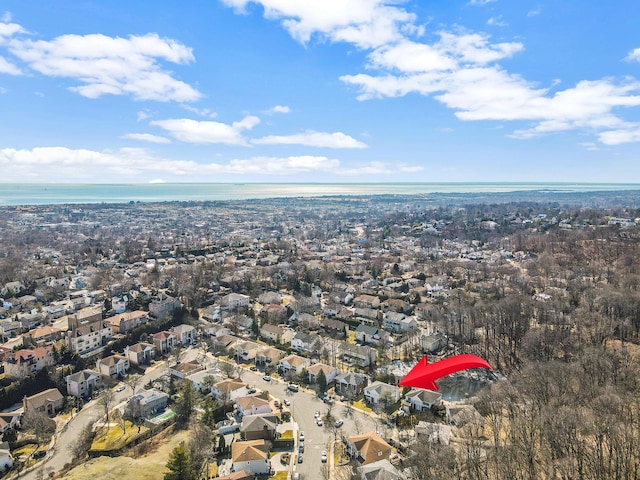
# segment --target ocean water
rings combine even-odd
[[[229,183],[183,184],[0,184],[0,206],[29,205],[107,203],[187,201],[240,200],[285,197],[305,197],[351,195],[372,195],[385,194],[398,195],[444,193],[481,193],[527,191],[574,192],[640,190],[640,184],[576,183],[338,183],[330,184],[308,183],[257,183],[233,184]]]

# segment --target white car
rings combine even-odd
[[[263,380],[267,382],[270,382],[271,380],[271,376],[267,375],[265,375],[264,377],[263,375]]]
[[[302,442],[304,441],[304,432],[302,431],[300,431],[299,437],[299,441]]]
[[[283,400],[285,401],[283,401],[286,406],[290,406],[291,404],[290,400],[286,399]]]
[[[326,463],[327,461],[327,453],[326,451],[322,451],[321,456],[321,461],[322,463]]]
[[[124,386],[119,386],[116,390],[116,392],[120,392],[124,391],[126,387]]]
[[[319,411],[316,411],[314,414],[314,418],[316,419],[320,418],[321,415]]]
[[[343,425],[344,421],[341,419],[337,419],[339,420],[336,420],[335,424],[334,424],[336,428],[340,427]]]
[[[316,418],[316,422],[317,426],[321,427],[322,425],[323,427],[323,422],[321,418]]]

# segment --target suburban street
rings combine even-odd
[[[316,395],[313,391],[302,388],[297,392],[292,392],[287,389],[287,383],[274,378],[269,382],[263,380],[263,374],[245,369],[242,375],[243,381],[260,389],[269,391],[273,396],[282,400],[287,399],[291,400],[291,407],[289,407],[300,430],[304,432],[305,443],[304,459],[303,464],[294,464],[294,471],[299,472],[303,478],[322,479],[320,472],[322,468],[321,453],[325,449],[330,456],[329,445],[334,438],[333,429],[317,426],[314,417],[314,412],[319,411],[323,418],[329,408]],[[339,441],[341,435],[349,436],[376,430],[377,418],[352,408],[352,415],[345,418],[345,405],[338,401],[332,407],[332,416],[336,419],[340,418],[344,420],[344,425],[337,430],[337,437]],[[296,454],[298,444],[296,436]]]
[[[29,480],[37,480],[39,470],[44,469],[46,479],[48,472],[60,472],[66,464],[72,461],[70,447],[77,438],[84,427],[98,420],[105,414],[97,399],[93,399],[84,406],[77,414],[73,416],[62,430],[57,432],[57,436],[54,447],[47,457],[33,470],[19,475],[19,478]],[[136,385],[138,390],[145,384],[158,378],[168,372],[165,361],[161,361],[148,368],[141,381]],[[131,389],[127,386],[122,392],[116,392],[114,387],[114,406],[127,400],[131,395]]]

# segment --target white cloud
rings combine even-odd
[[[12,21],[12,17],[11,13],[7,11],[3,13],[2,17],[0,17],[0,22],[8,23]]]
[[[614,130],[605,131],[598,134],[599,140],[606,145],[617,145],[625,143],[640,142],[640,124],[636,123],[630,123],[624,125],[622,128]]]
[[[148,182],[150,184],[162,184],[166,183],[165,180],[159,178],[157,179],[153,179]]]
[[[14,23],[10,23],[12,18],[6,18],[6,20],[4,15],[1,22],[0,20],[0,44],[2,44],[10,37],[16,34],[21,33],[26,33],[26,31],[21,25]]]
[[[22,73],[19,68],[14,65],[4,58],[5,57],[0,56],[0,74],[20,75]]]
[[[63,147],[41,147],[28,150],[0,149],[0,168],[4,171],[3,180],[8,182],[19,181],[73,182],[94,180],[98,174],[102,181],[123,180],[139,180],[146,177],[161,178],[165,176],[178,177],[184,180],[199,181],[229,174],[293,175],[302,173],[323,172],[329,173],[339,171],[340,161],[322,156],[258,157],[246,159],[234,159],[225,164],[219,163],[207,163],[159,158],[149,154],[145,149],[126,148],[113,152],[100,152],[83,149],[71,149]]]
[[[97,98],[103,95],[129,95],[138,100],[173,101],[187,102],[199,99],[202,95],[189,85],[172,77],[171,73],[161,67],[159,59],[176,64],[187,64],[195,60],[191,49],[172,39],[162,38],[155,34],[140,36],[133,35],[126,38],[112,37],[100,34],[88,35],[63,35],[50,41],[40,40],[36,41],[12,39],[9,43],[9,51],[26,63],[33,69],[47,76],[73,78],[82,84],[69,89],[89,98]]]
[[[144,133],[131,133],[129,134],[124,134],[121,138],[125,139],[129,139],[149,142],[153,143],[168,144],[172,142],[167,138],[160,136]]]
[[[291,112],[291,111],[290,107],[281,105],[275,105],[275,106],[270,109],[269,109],[268,113],[278,113],[287,114]]]
[[[349,176],[372,175],[389,175],[395,173],[396,169],[394,166],[386,164],[382,162],[375,161],[361,166],[348,169],[340,169],[340,175]]]
[[[541,14],[542,12],[542,8],[543,7],[539,6],[535,9],[531,10],[527,13],[527,17],[533,17]]]
[[[198,121],[190,119],[172,119],[153,121],[149,124],[159,126],[168,132],[173,137],[183,142],[201,144],[212,144],[217,143],[233,145],[249,145],[241,133],[246,130],[250,130],[260,122],[259,118],[254,116],[248,116],[237,122],[235,122],[230,125],[218,122],[210,121]]]
[[[589,151],[595,151],[599,150],[599,149],[596,143],[592,142],[581,142],[577,144],[581,146],[585,149]]]
[[[504,27],[508,26],[508,23],[504,20],[502,15],[500,15],[496,17],[492,17],[487,20],[486,24],[490,26]]]
[[[201,116],[204,117],[210,118],[214,118],[218,117],[216,112],[209,109],[201,109],[188,105],[187,106],[186,104],[181,106],[186,110]]]
[[[4,94],[7,93],[7,90],[4,88],[0,86],[0,94]]]
[[[640,48],[636,48],[630,52],[626,58],[627,60],[632,61],[639,61],[640,63]]]
[[[304,133],[284,136],[269,136],[253,140],[251,143],[265,145],[280,145],[284,144],[295,145],[301,145],[317,147],[348,149],[356,149],[367,148],[366,144],[359,141],[350,136],[340,132],[329,133],[323,132],[308,131]]]
[[[368,52],[367,72],[340,76],[341,81],[359,88],[358,100],[401,96],[413,93],[432,96],[453,111],[460,120],[531,121],[530,127],[517,130],[511,135],[517,138],[529,138],[545,134],[579,129],[598,136],[601,142],[616,142],[637,141],[636,129],[627,125],[618,115],[618,109],[640,106],[640,85],[633,80],[617,81],[609,78],[578,82],[575,86],[556,92],[540,87],[517,74],[509,72],[497,63],[524,50],[521,42],[491,42],[490,37],[480,33],[441,31],[437,41],[429,43],[416,41],[423,33],[425,28],[416,25],[416,17],[399,6],[402,2],[389,3],[384,0],[331,0],[327,3],[314,0],[222,0],[226,4],[242,11],[252,4],[262,5],[265,18],[280,21],[294,38],[305,44],[315,35],[333,42],[347,42]],[[640,62],[640,49],[634,49],[626,59]],[[478,6],[487,5],[495,0],[470,0],[468,5]],[[503,25],[502,16],[489,19],[489,25]],[[542,13],[539,6],[527,13],[530,17]]]
[[[244,10],[251,2],[263,6],[265,18],[279,20],[294,38],[302,43],[307,43],[315,33],[334,41],[345,41],[356,45],[361,48],[371,48],[399,40],[407,32],[419,33],[420,29],[414,26],[415,16],[396,6],[387,6],[385,0],[326,0],[322,2],[315,0],[223,0],[224,3],[239,10]]]
[[[139,122],[144,120],[150,117],[151,115],[149,112],[145,111],[139,111],[137,114],[137,121]]]

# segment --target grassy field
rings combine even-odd
[[[91,446],[91,450],[95,451],[116,450],[124,447],[139,437],[145,434],[149,429],[143,426],[138,434],[138,428],[128,421],[126,423],[126,432],[123,433],[122,428],[118,425],[111,424],[108,430],[103,429],[99,430]]]
[[[109,457],[99,457],[90,460],[68,472],[62,479],[67,480],[90,480],[94,479],[109,480],[133,479],[140,480],[155,480],[162,479],[166,470],[165,466],[171,452],[181,441],[188,441],[189,431],[181,431],[176,434],[170,433],[165,433],[158,435],[142,444],[149,448],[145,454],[135,458],[131,456]]]

